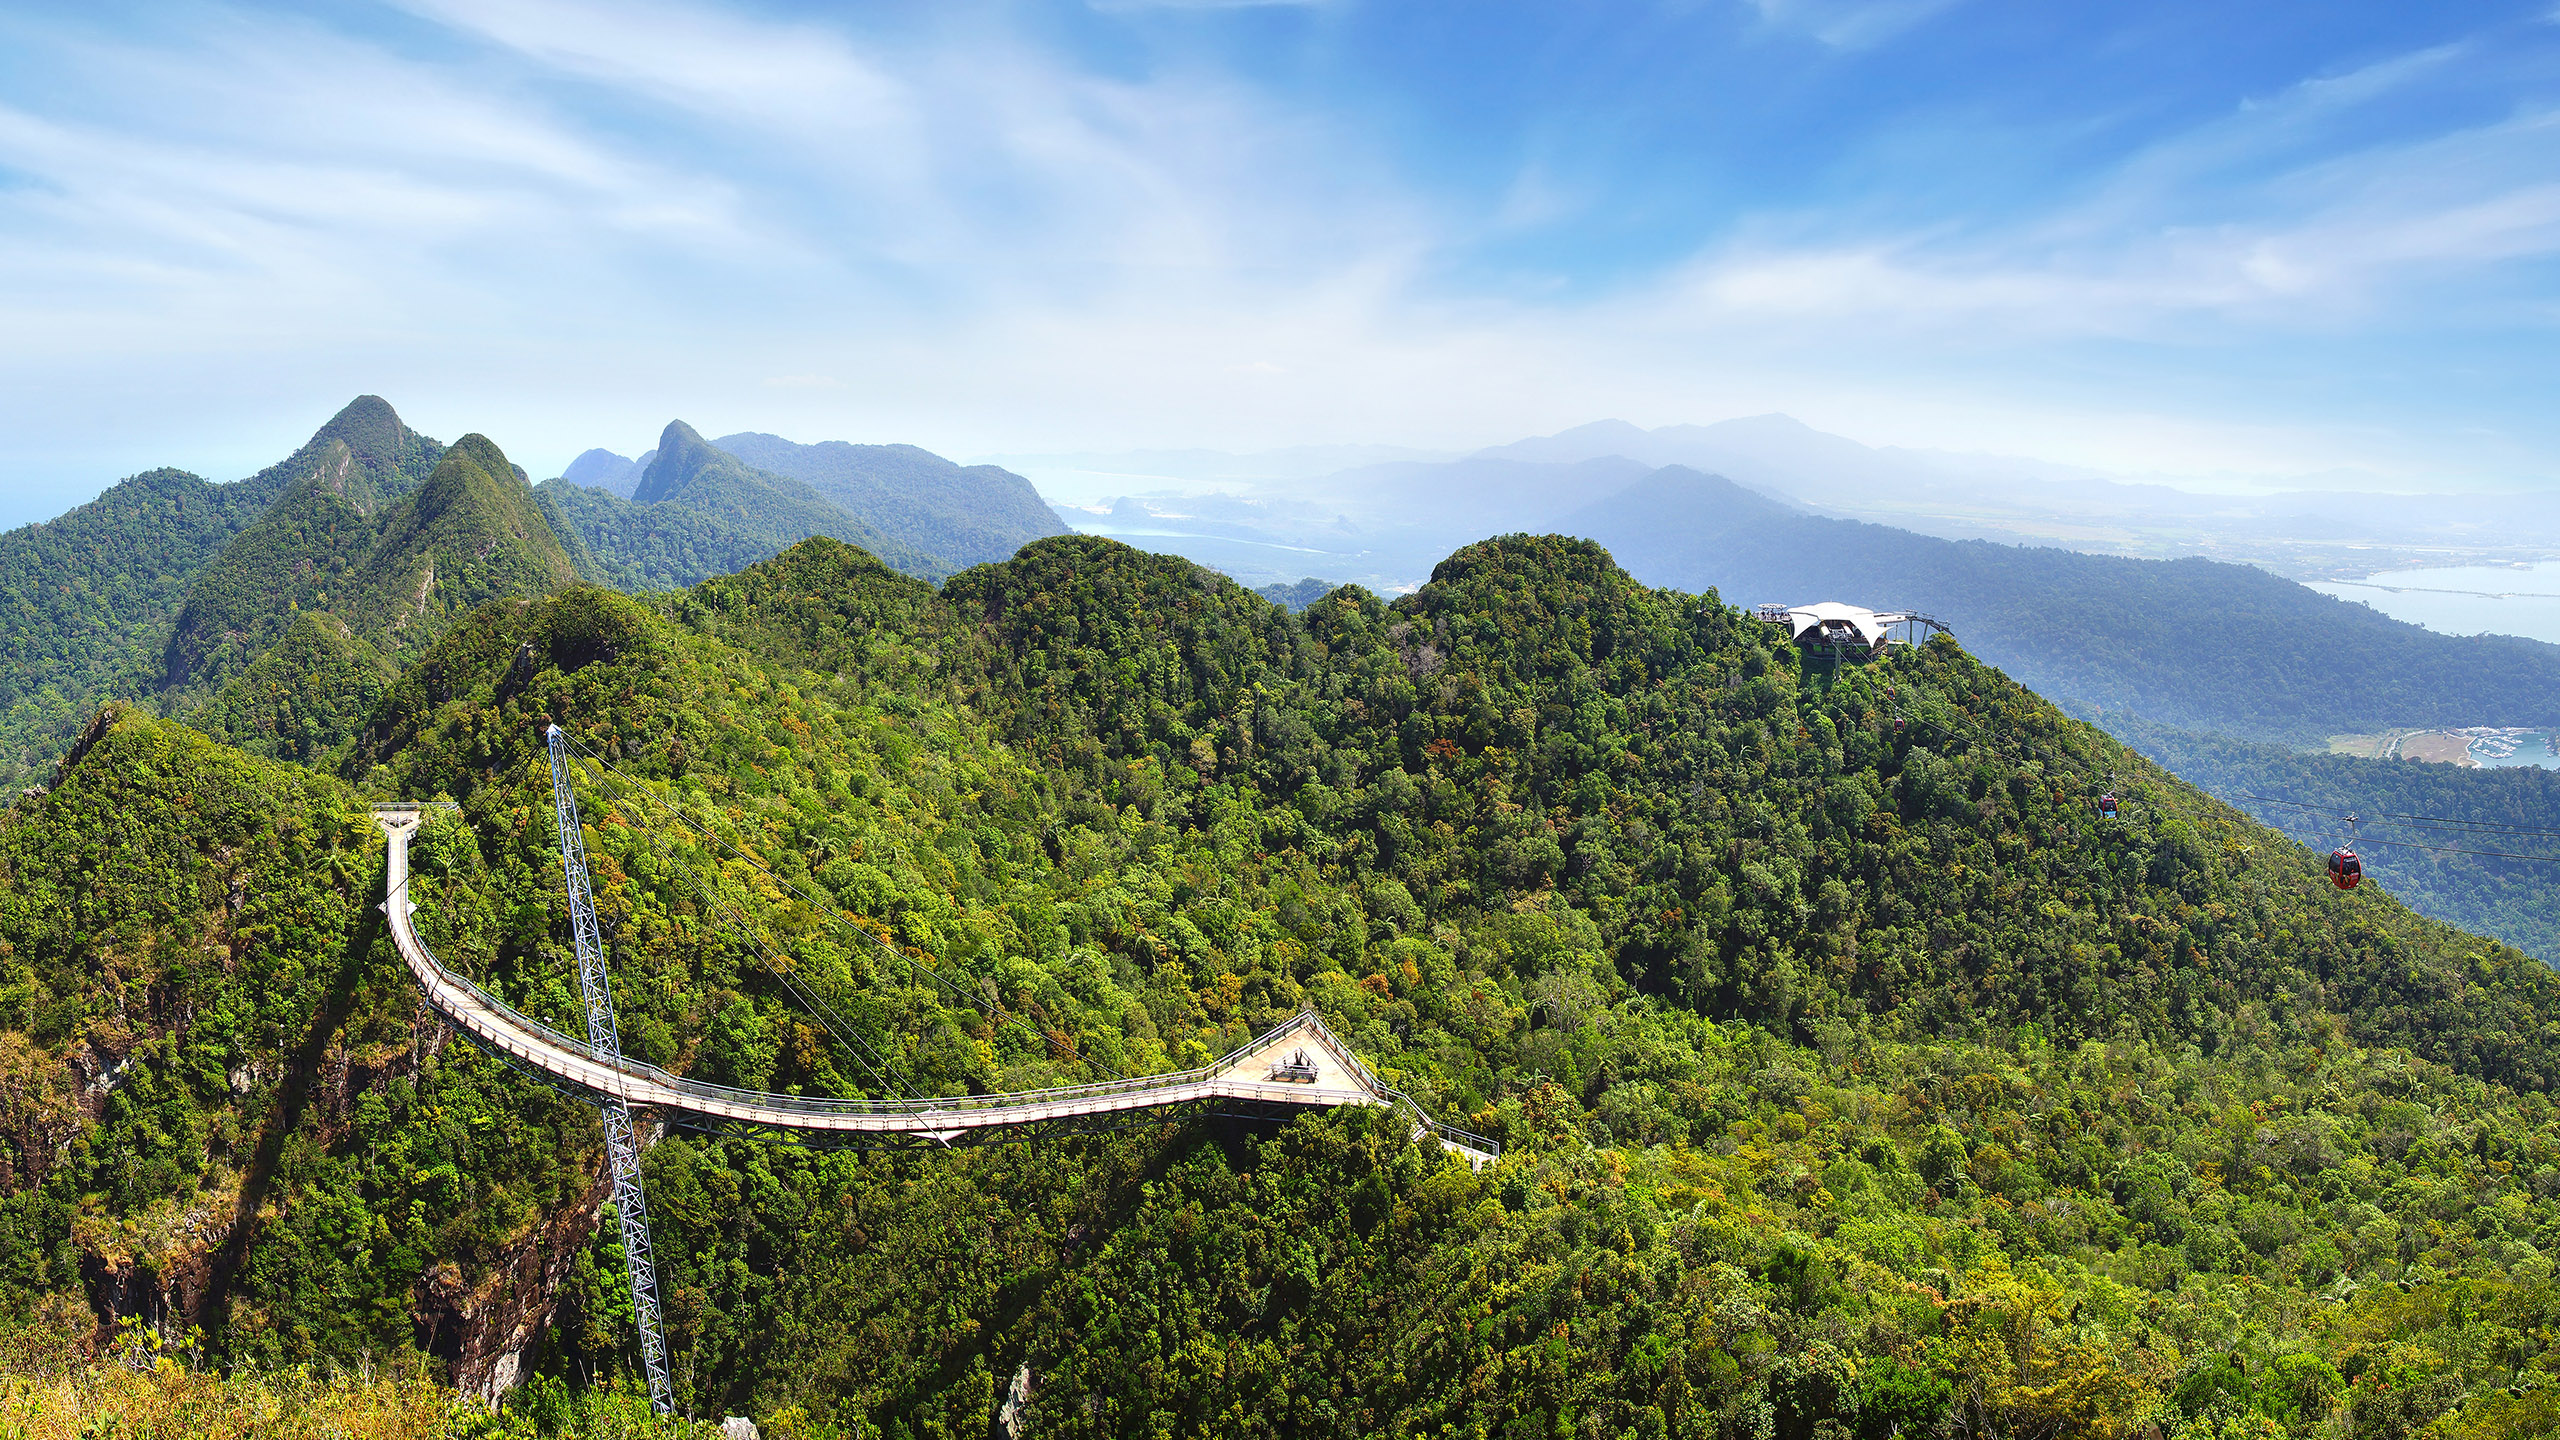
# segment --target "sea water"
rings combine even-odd
[[[2560,560],[2527,565],[2456,567],[2387,571],[2356,581],[2310,583],[2309,588],[2344,599],[2359,601],[2393,617],[2450,635],[2503,634],[2560,643]]]
[[[2538,767],[2548,769],[2560,769],[2560,754],[2555,754],[2551,746],[2552,736],[2550,732],[2533,731],[2508,737],[2516,742],[2513,752],[2503,756],[2490,753],[2492,748],[2475,741],[2470,749],[2470,757],[2476,765],[2487,768]]]

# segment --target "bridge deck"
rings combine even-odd
[[[586,1095],[618,1098],[631,1106],[732,1127],[843,1137],[914,1137],[947,1144],[980,1132],[1203,1101],[1306,1107],[1381,1105],[1397,1108],[1477,1168],[1498,1154],[1498,1144],[1436,1123],[1409,1098],[1381,1083],[1311,1011],[1300,1015],[1204,1068],[1171,1074],[1005,1095],[973,1095],[891,1100],[798,1097],[709,1085],[622,1057],[599,1057],[587,1044],[508,1008],[436,960],[416,933],[408,893],[408,843],[423,818],[420,809],[385,806],[375,814],[389,841],[385,911],[396,948],[435,1011],[482,1045]]]

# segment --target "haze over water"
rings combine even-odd
[[[2560,560],[2524,566],[2460,567],[2390,571],[2351,582],[2311,582],[2310,589],[2364,603],[2393,617],[2451,635],[2502,634],[2560,643]]]

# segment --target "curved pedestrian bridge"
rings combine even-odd
[[[1478,1169],[1499,1153],[1498,1143],[1436,1122],[1409,1097],[1385,1085],[1309,1010],[1208,1065],[1183,1072],[1009,1094],[895,1099],[815,1098],[729,1088],[691,1080],[624,1057],[598,1054],[590,1045],[509,1008],[436,960],[416,933],[408,890],[408,843],[422,822],[423,806],[376,806],[375,817],[389,840],[385,910],[395,946],[434,1010],[474,1042],[554,1086],[596,1100],[614,1100],[691,1128],[806,1144],[854,1146],[959,1145],[1104,1126],[1112,1118],[1165,1107],[1202,1105],[1256,1111],[1353,1105],[1391,1107],[1413,1121],[1415,1138],[1428,1134]]]

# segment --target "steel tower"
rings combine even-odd
[[[642,1360],[653,1408],[661,1416],[672,1414],[672,1391],[659,1311],[654,1262],[634,1126],[624,1094],[603,1096],[600,1105],[612,1175],[612,1194],[626,1258]],[[597,1059],[618,1070],[621,1056],[605,961],[592,899],[577,804],[572,788],[563,731],[554,723],[546,732],[565,881],[569,899],[578,975],[587,1018],[588,1042]]]

